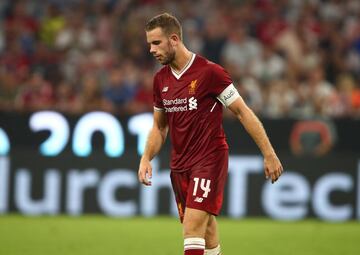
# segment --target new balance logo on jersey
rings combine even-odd
[[[189,110],[196,110],[197,108],[197,99],[196,99],[193,97],[192,96],[189,100]]]
[[[202,203],[203,202],[203,198],[199,197],[196,197],[194,200],[194,202]]]
[[[164,87],[163,86],[162,92],[164,93],[168,91],[168,86]]]

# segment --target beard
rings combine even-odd
[[[168,44],[168,51],[164,53],[164,57],[161,59],[159,59],[159,62],[163,65],[167,65],[173,62],[175,58],[175,51],[170,44],[169,42]]]

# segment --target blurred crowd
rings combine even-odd
[[[152,111],[152,76],[160,67],[149,53],[144,31],[144,26],[148,19],[157,14],[167,11],[177,16],[183,24],[184,42],[190,50],[224,66],[230,73],[240,93],[248,104],[258,115],[268,118],[310,118],[316,116],[335,118],[360,118],[360,0],[224,0],[173,1],[157,0],[46,0],[1,0],[0,7],[0,111],[31,111],[51,109],[70,114],[75,114],[96,110],[108,111],[118,115]]]

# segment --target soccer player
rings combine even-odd
[[[266,178],[271,178],[272,184],[278,179],[283,170],[282,166],[272,146],[260,121],[244,102],[234,86],[228,73],[220,66],[188,50],[183,43],[181,25],[175,17],[166,12],[154,17],[147,23],[145,28],[147,41],[150,47],[150,52],[164,67],[155,75],[153,84],[154,106],[154,123],[146,144],[145,150],[140,162],[138,174],[139,181],[145,185],[151,185],[152,169],[150,162],[160,150],[166,138],[169,130],[172,145],[171,160],[171,180],[178,208],[180,219],[183,225],[184,247],[184,255],[221,254],[216,220],[215,216],[219,214],[222,204],[224,187],[227,176],[228,160],[228,147],[222,125],[222,113],[223,105],[233,112],[259,147],[264,157],[264,168]]]

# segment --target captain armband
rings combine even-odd
[[[232,82],[228,87],[226,87],[220,95],[219,94],[217,98],[224,106],[228,107],[231,104],[238,98],[240,97],[240,96],[237,90],[233,84]]]

